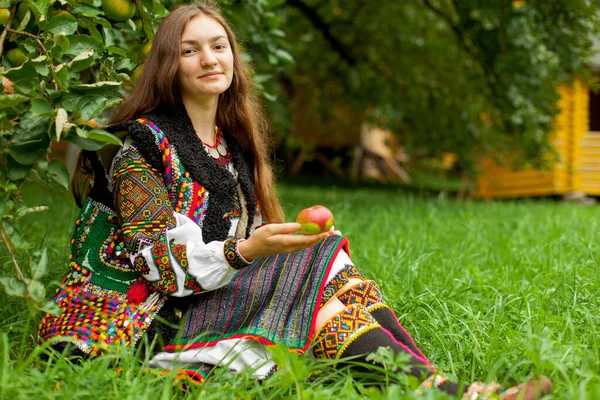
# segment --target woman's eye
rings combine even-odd
[[[217,44],[216,46],[215,44],[215,49],[218,50],[222,50],[226,48],[227,47],[223,44]]]
[[[194,50],[192,49],[185,49],[183,52],[183,54],[192,54]]]

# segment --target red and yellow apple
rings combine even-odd
[[[332,212],[322,205],[318,205],[304,209],[300,212],[295,221],[301,225],[300,233],[307,235],[312,235],[328,231],[333,226],[334,220]]]

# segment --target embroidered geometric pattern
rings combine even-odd
[[[160,174],[144,161],[135,148],[131,147],[115,163],[115,173],[113,177],[113,187],[118,188],[115,192],[115,205],[124,226],[124,237],[130,253],[136,253],[146,245],[154,243],[165,228],[170,229],[175,227],[174,215],[164,183]]]
[[[355,266],[351,264],[345,264],[344,268],[338,272],[338,273],[326,286],[324,290],[320,305],[321,307],[332,297],[348,282],[349,278],[358,278],[363,279],[361,274]]]
[[[224,251],[225,259],[227,260],[231,267],[237,270],[242,269],[252,264],[248,262],[240,255],[238,248],[239,242],[245,239],[230,239],[224,242]]]
[[[329,320],[321,330],[316,338],[315,347],[313,351],[316,358],[332,359],[337,359],[341,358],[345,349],[355,340],[367,331],[381,327],[374,318],[361,304],[356,304],[345,308]]]
[[[186,253],[187,245],[183,244],[176,244],[172,241],[170,244],[170,250],[173,257],[177,262],[181,268],[185,273],[184,287],[191,290],[195,293],[199,293],[205,291],[198,282],[197,284],[196,278],[188,272],[188,261]]]
[[[343,293],[337,295],[338,299],[345,305],[348,306],[354,304],[360,304],[370,310],[373,307],[381,305],[384,302],[380,287],[372,280],[369,280],[358,283]]]
[[[203,204],[198,202],[195,187],[196,186],[183,166],[181,160],[177,157],[175,149],[171,146],[165,133],[155,124],[145,118],[141,118],[136,121],[147,126],[153,131],[160,149],[165,170],[164,173],[164,182],[170,196],[169,198],[174,206],[174,211],[189,216],[195,212],[195,208],[198,208]]]
[[[159,238],[152,248],[152,254],[154,262],[158,270],[159,279],[155,281],[149,281],[151,287],[158,291],[166,294],[176,292],[178,288],[176,278],[171,266],[170,253],[166,241],[166,233]]]

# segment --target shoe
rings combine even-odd
[[[499,384],[494,383],[486,384],[478,382],[469,385],[467,392],[463,394],[463,399],[474,400],[490,400],[494,399],[503,400],[535,400],[540,399],[552,392],[552,385],[551,381],[548,377],[542,376],[519,385],[506,389],[502,390]]]

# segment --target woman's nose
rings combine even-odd
[[[203,67],[209,67],[214,66],[217,64],[217,60],[212,51],[210,50],[205,50],[202,52],[201,65]]]

